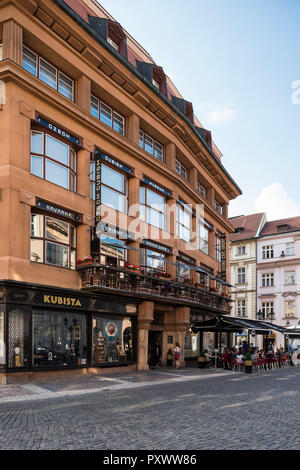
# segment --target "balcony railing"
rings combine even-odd
[[[158,277],[131,270],[123,269],[112,266],[106,266],[98,264],[92,264],[88,266],[80,266],[76,269],[80,272],[82,283],[82,289],[97,289],[117,291],[122,294],[135,294],[146,297],[156,297],[162,300],[176,300],[181,303],[190,304],[197,304],[199,308],[200,306],[229,313],[231,308],[228,298],[220,294],[213,293],[195,286],[163,279]]]

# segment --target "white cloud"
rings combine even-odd
[[[206,121],[212,124],[224,123],[228,123],[233,121],[236,117],[237,113],[233,107],[225,107],[221,108],[216,108],[211,110],[206,116]]]
[[[282,184],[278,182],[275,182],[270,185],[262,189],[259,195],[255,201],[255,208],[257,212],[266,212],[268,221],[293,217],[299,216],[299,207],[295,201],[290,197],[285,189]]]

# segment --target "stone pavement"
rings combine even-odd
[[[163,369],[141,373],[132,373],[98,377],[41,381],[26,385],[1,385],[0,414],[0,450],[26,449],[131,450],[139,449],[144,450],[161,449],[174,450],[233,449],[300,449],[299,423],[300,419],[300,369],[289,367],[260,374],[247,375],[243,373],[218,370],[183,369],[178,371]],[[16,396],[4,396],[5,389],[9,390]]]

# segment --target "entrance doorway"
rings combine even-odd
[[[161,331],[149,331],[148,353],[148,363],[150,367],[154,367],[158,365],[162,359],[162,340],[163,336]]]

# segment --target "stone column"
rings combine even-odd
[[[134,113],[133,113],[128,117],[127,121],[128,125],[127,135],[129,140],[130,140],[134,143],[139,146],[139,139],[140,121],[139,116],[138,116]]]
[[[90,165],[91,153],[93,150],[93,145],[89,143],[84,140],[83,146],[86,147],[77,152],[77,192],[85,197],[90,198]]]
[[[210,229],[208,237],[209,239],[209,256],[210,256],[215,259],[215,231]]]
[[[212,207],[214,207],[215,195],[215,191],[213,187],[210,187],[207,191],[207,199],[209,203]]]
[[[198,170],[194,167],[192,167],[189,172],[189,178],[190,182],[193,187],[194,190],[197,191],[198,173]]]
[[[85,75],[81,75],[77,82],[77,104],[90,113],[91,111],[91,80]]]
[[[87,224],[83,224],[78,226],[76,231],[77,241],[76,255],[77,259],[81,259],[85,257],[90,257],[91,239],[91,226]]]
[[[185,332],[187,327],[190,323],[190,307],[175,307],[173,312],[165,312],[164,317],[164,327],[165,335],[167,336],[169,335],[174,336],[174,341],[172,345],[167,345],[167,349],[171,348],[173,352],[176,342],[178,342],[181,348],[181,356],[180,361],[181,365],[185,365],[184,356],[185,336]],[[167,350],[162,353],[166,356]]]
[[[12,60],[12,61],[21,66],[23,62],[23,28],[17,23],[13,19],[9,19],[3,23],[3,60],[8,59]]]
[[[166,231],[170,233],[172,235],[170,236],[175,236],[176,232],[176,203],[178,198],[177,194],[173,193],[171,197],[167,200],[167,224]]]
[[[137,370],[142,371],[149,370],[148,359],[148,352],[149,332],[150,326],[153,320],[154,312],[154,303],[146,301],[139,305],[138,320],[138,337],[137,360]]]
[[[226,202],[222,207],[222,214],[225,219],[228,220],[228,205]]]

